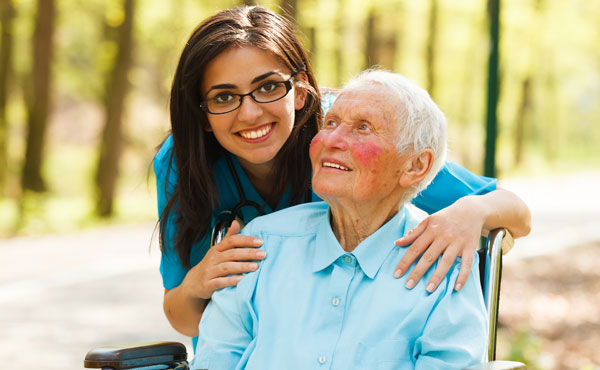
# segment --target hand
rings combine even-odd
[[[406,246],[412,243],[397,266],[394,275],[397,279],[402,276],[416,260],[419,256],[423,255],[407,279],[406,287],[411,290],[441,254],[442,256],[433,275],[426,286],[428,293],[436,290],[438,286],[453,264],[458,256],[462,257],[459,275],[455,284],[455,290],[460,290],[466,282],[470,272],[475,253],[478,248],[483,227],[484,217],[478,210],[477,205],[466,197],[460,199],[452,205],[425,218],[422,222],[403,237],[394,242],[399,246]]]
[[[262,245],[262,240],[251,236],[239,235],[240,225],[234,220],[226,235],[222,241],[210,248],[202,260],[188,272],[182,284],[187,296],[205,299],[209,299],[214,291],[230,286],[236,285],[242,278],[244,273],[258,270],[258,260],[263,260],[266,254],[264,250],[254,249]]]

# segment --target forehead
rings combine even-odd
[[[326,115],[333,115],[340,116],[344,119],[355,120],[366,120],[372,123],[386,124],[392,122],[396,122],[396,111],[398,108],[398,102],[390,88],[381,85],[365,84],[359,85],[344,89],[340,94]]]
[[[205,69],[203,79],[203,86],[208,86],[216,84],[230,83],[235,84],[242,83],[246,83],[255,77],[268,72],[278,72],[284,74],[289,73],[288,69],[281,59],[271,52],[252,46],[232,46],[218,55],[208,63]]]

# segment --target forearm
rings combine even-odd
[[[482,234],[485,235],[490,231],[497,228],[507,228],[514,238],[522,237],[529,234],[531,226],[531,214],[529,209],[525,203],[517,196],[513,193],[507,190],[498,188],[499,189],[483,195],[465,197],[456,202],[464,202],[468,208],[480,212],[483,222],[483,227]]]
[[[184,283],[170,290],[165,289],[163,306],[165,314],[172,327],[182,334],[190,337],[194,337],[198,335],[198,329],[200,320],[209,300],[207,299],[196,298],[186,294]]]

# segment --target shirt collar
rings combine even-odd
[[[394,241],[405,233],[406,212],[406,208],[402,207],[392,218],[374,233],[360,243],[350,254],[354,255],[363,271],[369,278],[373,279],[389,254],[395,246]],[[338,258],[348,253],[344,251],[333,233],[330,222],[330,210],[324,214],[325,219],[319,225],[316,238],[316,248],[313,260],[312,272],[316,272],[324,269],[335,262]]]

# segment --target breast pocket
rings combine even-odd
[[[412,343],[408,340],[399,339],[401,340],[384,340],[374,343],[365,344],[360,342],[358,354],[362,357],[358,361],[362,366],[359,368],[383,370],[410,370],[414,369],[414,365],[412,357]]]

